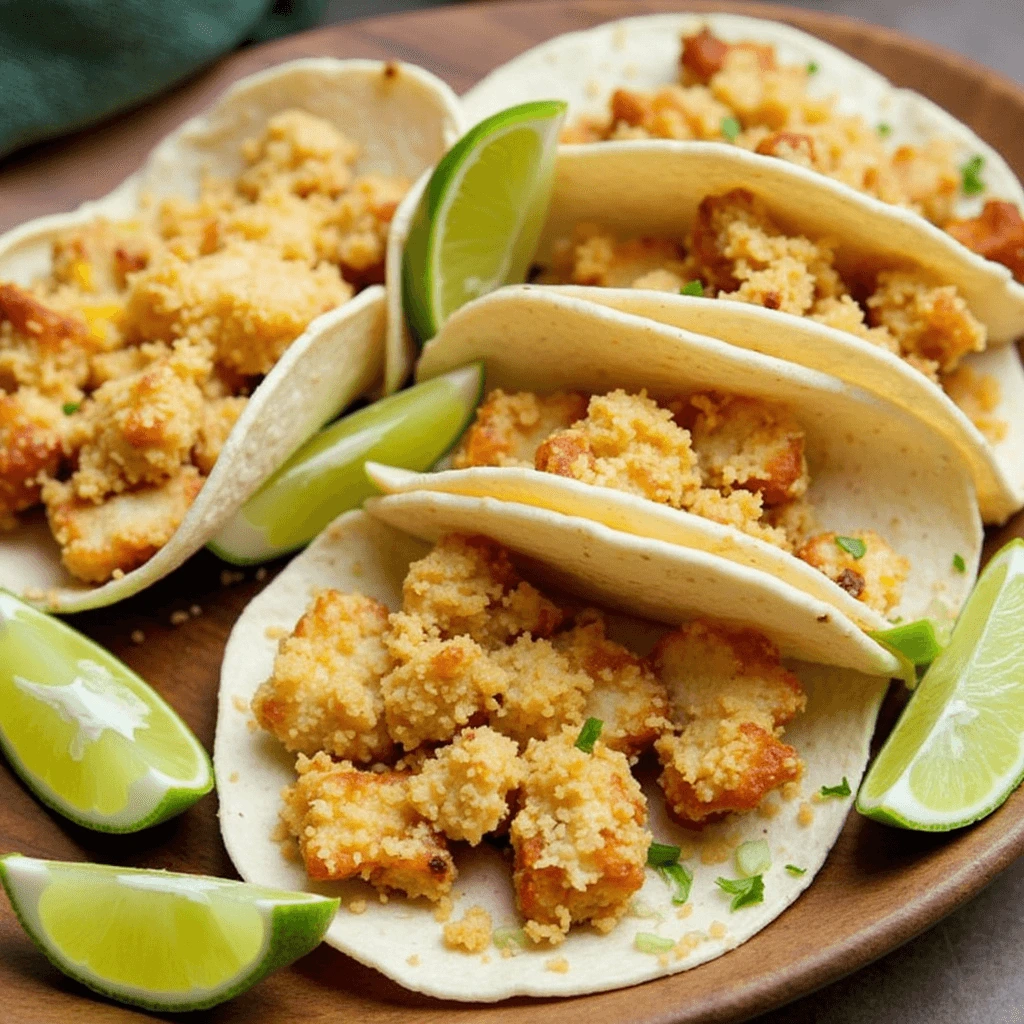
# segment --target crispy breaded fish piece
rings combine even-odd
[[[42,494],[51,530],[61,549],[63,563],[70,573],[86,582],[103,583],[119,572],[126,573],[143,564],[167,542],[181,523],[203,485],[205,479],[193,465],[185,465],[163,483],[122,492],[98,504],[76,497],[68,484],[50,480],[44,485]]]
[[[454,468],[467,468],[475,466],[510,466],[533,467],[537,446],[555,430],[568,427],[586,414],[587,396],[574,392],[566,393],[558,392],[543,398],[529,391],[509,395],[496,388],[477,409],[474,422],[462,440],[453,458]]]
[[[508,796],[521,782],[525,769],[515,742],[486,726],[461,731],[449,745],[439,748],[409,780],[410,799],[414,808],[450,839],[467,841],[472,847],[479,844],[485,834],[496,830],[509,813]]]
[[[1024,218],[1013,203],[996,199],[988,199],[979,215],[974,218],[951,221],[945,225],[945,230],[964,245],[988,259],[995,260],[1007,266],[1018,281],[1024,281]]]
[[[387,762],[394,754],[394,744],[386,729],[380,681],[393,665],[382,637],[388,627],[389,610],[378,601],[359,594],[342,594],[335,590],[323,590],[315,598],[290,635],[280,642],[272,675],[257,689],[251,707],[260,725],[275,735],[287,749],[311,755],[321,751],[358,763]]]
[[[814,535],[796,552],[797,556],[826,575],[851,595],[876,611],[885,614],[898,605],[901,599],[903,586],[910,569],[910,561],[897,553],[875,531],[865,530],[842,536],[830,531]],[[849,549],[857,547],[864,544],[864,553],[858,557]]]
[[[575,616],[574,627],[554,637],[553,644],[574,669],[582,671],[593,681],[593,687],[587,696],[581,719],[592,717],[602,721],[601,741],[611,749],[619,751],[634,759],[652,746],[655,740],[667,726],[668,703],[665,688],[642,659],[621,645],[607,638],[607,625],[603,613],[596,609],[587,609]]]
[[[67,418],[58,404],[41,396],[34,388],[23,387],[14,394],[0,393],[0,527],[15,525],[14,514],[32,507],[39,502],[42,482],[45,478],[56,474],[62,458],[62,440]]]
[[[518,906],[526,919],[525,932],[535,942],[561,943],[573,922],[588,922],[607,933],[626,912],[631,896],[643,886],[646,857],[652,836],[646,827],[647,815],[646,800],[629,767],[626,757],[597,740],[591,754],[574,747],[578,729],[569,725],[547,740],[530,742],[524,754],[527,772],[520,791],[520,807],[511,824],[511,841],[515,853],[514,884]]]
[[[192,460],[202,473],[209,475],[227,438],[248,402],[248,398],[244,396],[226,396],[207,401],[204,405],[195,443],[192,452]]]
[[[486,651],[469,636],[462,635],[446,640],[439,637],[436,631],[425,628],[422,619],[400,612],[391,615],[384,641],[395,667],[380,681],[388,733],[408,751],[425,742],[447,742],[462,727],[497,710],[500,698],[508,688],[508,675],[488,657]]]
[[[765,636],[755,632],[696,620],[662,637],[651,656],[653,670],[668,690],[672,721],[680,731],[664,733],[655,744],[663,770],[659,779],[671,816],[684,826],[698,829],[730,812],[743,812],[755,808],[770,791],[799,777],[803,767],[796,750],[779,739],[783,726],[805,707],[806,698],[797,678],[782,666],[778,650]]]
[[[414,809],[409,797],[409,774],[391,771],[377,773],[358,770],[347,762],[335,762],[323,751],[310,759],[300,753],[296,766],[298,782],[284,790],[281,820],[288,833],[296,839],[309,877],[315,880],[341,880],[359,876],[381,890],[396,889],[412,897],[423,896],[435,902],[450,891],[457,873],[444,837]]]
[[[530,584],[522,581],[505,549],[487,538],[449,535],[440,539],[429,554],[411,564],[403,584],[403,610],[419,619],[426,629],[436,629],[444,640],[466,635],[487,648],[499,646],[524,632],[538,637],[550,635],[562,622],[563,612]]]
[[[553,433],[538,447],[534,466],[539,470],[573,478],[597,486],[606,486],[678,508],[689,505],[701,487],[701,479],[688,432],[677,424],[669,410],[660,406],[643,391],[633,396],[620,389],[590,398],[585,417],[570,427]]]

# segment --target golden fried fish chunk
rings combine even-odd
[[[698,829],[730,812],[742,812],[755,808],[769,792],[799,777],[803,767],[795,749],[779,740],[783,726],[805,707],[806,699],[798,679],[782,665],[778,650],[766,637],[752,630],[732,628],[696,620],[662,637],[651,656],[653,669],[668,691],[672,720],[679,732],[665,732],[655,744],[663,770],[659,779],[670,815],[684,826]]]
[[[378,601],[359,594],[343,594],[331,589],[319,592],[290,635],[280,642],[271,677],[259,687],[251,704],[258,723],[273,734],[290,750],[312,755],[321,750],[355,763],[385,762],[393,756],[394,744],[386,731],[380,681],[393,665],[382,637],[388,627],[389,610]]]
[[[472,846],[479,844],[485,834],[496,830],[509,812],[508,795],[519,785],[525,770],[516,742],[485,726],[462,730],[450,744],[438,749],[409,780],[410,799],[414,808],[451,840],[464,840]]]
[[[34,388],[23,387],[13,394],[0,393],[0,527],[14,524],[13,515],[39,503],[42,483],[45,478],[56,474],[62,459],[62,438],[67,418],[58,404],[41,396]]]
[[[910,561],[897,553],[875,531],[865,530],[842,536],[830,531],[813,536],[795,552],[797,556],[826,575],[852,596],[877,612],[885,614],[898,605],[901,599],[903,586],[910,569]],[[863,555],[857,555],[860,545],[864,547]]]
[[[682,245],[667,239],[637,238],[619,240],[595,224],[582,223],[575,226],[572,237],[558,240],[553,247],[551,265],[540,278],[541,283],[567,283],[606,287],[650,287],[650,275],[658,271],[672,276],[676,293],[686,280],[686,267]]]
[[[204,474],[209,475],[227,438],[248,402],[248,398],[244,396],[226,396],[208,400],[204,405],[195,443],[192,452],[192,460]]]
[[[591,754],[574,747],[579,729],[569,725],[547,740],[532,740],[524,753],[527,771],[520,792],[520,807],[511,824],[511,840],[515,855],[513,880],[518,906],[526,920],[525,931],[534,942],[561,943],[573,922],[589,922],[601,931],[608,932],[627,911],[630,898],[643,886],[646,858],[652,836],[646,827],[647,803],[625,756],[597,740]]]
[[[444,838],[414,808],[409,797],[409,774],[391,771],[377,773],[358,770],[347,762],[335,762],[323,751],[310,759],[300,753],[296,766],[298,781],[283,791],[282,825],[296,839],[309,878],[321,881],[360,877],[382,890],[398,890],[412,897],[424,896],[435,902],[450,891],[457,871]]]

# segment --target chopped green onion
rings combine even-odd
[[[740,123],[735,117],[727,116],[722,119],[720,127],[721,132],[730,142],[734,142],[742,130]]]
[[[680,290],[680,294],[685,295],[698,297],[703,296],[704,290],[703,283],[697,278],[686,283]]]
[[[515,947],[526,949],[527,945],[527,937],[523,929],[505,925],[494,930],[492,934],[492,942],[497,949],[511,949]]]
[[[952,564],[955,571],[962,574],[966,572],[966,562],[962,555],[955,553],[953,557]]]
[[[818,72],[820,68],[819,64],[814,61],[810,61],[807,65],[807,73],[812,75]]]
[[[744,877],[750,877],[763,874],[771,867],[771,855],[768,842],[763,839],[744,842],[735,850],[735,861],[739,874]]]
[[[594,745],[601,733],[603,726],[602,720],[596,718],[590,717],[585,722],[581,729],[575,744],[575,747],[586,753],[592,753]]]
[[[976,195],[985,191],[985,185],[980,176],[985,161],[983,156],[975,154],[961,167],[962,189],[965,195]]]
[[[67,402],[62,407],[63,413],[70,416],[79,410],[81,403],[73,402]]]
[[[785,869],[790,875],[799,876],[806,874],[807,868],[802,868],[794,864],[785,864]]]
[[[866,544],[862,539],[839,535],[834,538],[837,546],[858,560],[865,555],[867,548]]]
[[[902,655],[914,666],[925,666],[931,663],[941,652],[944,646],[940,641],[935,628],[935,623],[929,619],[920,619],[885,630],[867,632],[870,637],[898,655]]]
[[[835,786],[822,786],[819,792],[821,798],[844,797],[851,795],[851,789],[846,777],[844,776],[841,783]]]
[[[689,898],[694,876],[691,871],[683,865],[675,863],[658,867],[658,872],[670,887],[674,887],[675,891],[672,896],[672,903],[676,905],[685,904]]]
[[[647,865],[654,867],[659,867],[677,863],[681,854],[681,847],[674,845],[652,842],[648,848],[647,859]]]
[[[733,896],[730,906],[730,911],[733,912],[745,906],[757,904],[763,902],[764,896],[763,877],[759,874],[750,877],[737,879],[728,879],[720,877],[715,880],[720,889],[725,893]]]
[[[636,897],[630,901],[628,908],[628,912],[630,916],[642,919],[654,919],[661,922],[664,919],[662,914],[645,901],[638,897]]]
[[[890,136],[893,131],[892,125],[886,122],[881,122],[876,126],[876,130],[879,135],[884,138]]]
[[[655,955],[670,952],[676,944],[672,939],[651,933],[640,932],[635,935],[634,946],[639,952]]]

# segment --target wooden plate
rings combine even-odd
[[[922,931],[975,894],[1024,851],[1024,797],[1022,790],[986,822],[948,837],[889,830],[852,814],[828,862],[809,891],[767,929],[735,951],[694,971],[621,991],[558,1002],[520,999],[489,1007],[444,1003],[416,996],[325,946],[229,1004],[188,1019],[213,1022],[359,1021],[363,1024],[441,1024],[455,1019],[493,1024],[539,1024],[555,1013],[566,1024],[629,1022],[738,1021],[763,1012],[854,971]],[[789,21],[861,57],[899,84],[917,88],[949,109],[1002,151],[1019,174],[1024,174],[1024,134],[1008,129],[1024,122],[1024,90],[979,65],[894,32],[838,17],[771,5],[693,2],[686,4],[616,0],[539,1],[457,6],[331,27],[239,52],[159,102],[110,124],[61,142],[40,146],[0,165],[0,229],[102,195],[134,169],[158,139],[243,74],[301,55],[396,57],[428,67],[461,91],[498,63],[551,35],[631,14],[675,9],[726,10]],[[224,585],[222,565],[205,552],[167,579],[128,602],[74,618],[74,623],[126,660],[165,695],[208,747],[212,747],[220,659],[229,630],[245,604],[263,585],[249,569],[244,581]],[[109,838],[74,826],[42,808],[4,765],[0,770],[0,850],[54,858],[91,860],[234,876],[220,840],[213,794],[173,821],[135,836]],[[4,900],[0,912],[0,1002],[5,1022],[128,1022],[159,1018],[88,997],[37,954]],[[1024,530],[1024,515],[989,541],[989,550]],[[202,611],[177,628],[170,625],[171,613],[196,607]],[[896,709],[891,707],[879,731],[883,734]],[[130,637],[140,629],[146,638],[138,645]]]

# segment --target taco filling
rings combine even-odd
[[[706,28],[681,40],[679,81],[650,92],[616,88],[604,115],[584,116],[564,130],[563,142],[585,143],[608,140],[653,138],[729,142],[763,155],[778,157],[822,173],[886,202],[908,207],[944,229],[973,251],[1007,266],[1018,280],[1024,281],[1024,222],[1018,209],[1009,202],[990,198],[977,218],[954,219],[954,203],[961,189],[970,196],[982,191],[980,156],[959,167],[953,143],[935,138],[922,146],[886,144],[894,128],[885,122],[871,126],[861,116],[842,113],[834,96],[813,96],[809,87],[817,70],[815,64],[781,65],[774,45],[754,42],[726,43]]]
[[[0,282],[0,527],[15,528],[18,515],[42,504],[69,573],[96,585],[138,568],[170,539],[193,502],[253,389],[315,317],[344,303],[363,286],[382,281],[388,224],[410,182],[398,177],[352,172],[359,149],[328,122],[299,110],[286,110],[270,119],[263,132],[242,146],[242,170],[234,180],[206,178],[195,201],[176,198],[147,204],[141,217],[120,223],[101,218],[57,234],[52,243],[52,272],[28,288]]]
[[[632,772],[639,758],[654,750],[660,765],[660,783],[670,817],[689,829],[758,808],[770,793],[796,783],[804,769],[798,751],[781,740],[784,726],[805,708],[805,693],[773,644],[757,632],[697,620],[665,634],[644,658],[609,638],[605,615],[598,609],[563,606],[521,578],[503,547],[486,538],[448,535],[407,569],[400,612],[359,594],[320,590],[290,635],[281,640],[271,676],[251,701],[256,720],[297,756],[298,780],[284,792],[279,836],[287,855],[298,853],[310,879],[363,879],[378,889],[446,903],[457,875],[458,851],[483,842],[512,846],[512,882],[529,941],[558,945],[576,922],[607,932],[625,915],[642,884],[651,841],[647,800]],[[445,944],[471,953],[490,943],[487,911],[471,908],[463,919],[445,926]]]
[[[730,526],[790,552],[821,571],[860,602],[883,614],[898,606],[910,565],[875,532],[869,529],[847,536],[817,530],[813,508],[806,497],[811,478],[805,454],[805,432],[786,407],[750,397],[700,393],[659,404],[643,391],[635,395],[618,390],[605,394],[558,393],[542,397],[530,392],[508,394],[496,389],[477,410],[476,418],[453,457],[456,470],[479,466],[524,467],[626,492]]]
[[[669,239],[641,238],[618,239],[595,224],[578,224],[572,236],[555,240],[549,263],[536,278],[541,283],[646,289],[742,301],[810,319],[856,336],[890,351],[940,385],[994,443],[1006,437],[1007,424],[991,414],[1001,401],[998,380],[975,373],[961,361],[965,355],[986,349],[987,332],[953,285],[936,285],[923,272],[890,269],[844,276],[836,269],[836,242],[785,233],[759,198],[743,188],[704,198],[685,243]]]

